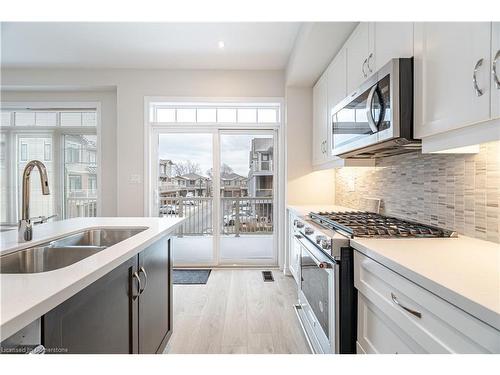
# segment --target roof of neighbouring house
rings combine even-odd
[[[272,150],[273,146],[273,139],[271,138],[255,138],[253,139],[252,140],[252,148],[253,152],[264,151]]]
[[[221,179],[226,180],[233,180],[238,178],[243,179],[247,179],[247,178],[236,173],[232,172],[230,173],[226,173],[221,175]]]
[[[181,176],[180,177],[190,180],[204,179],[208,179],[207,178],[196,173],[188,173]]]

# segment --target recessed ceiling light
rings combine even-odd
[[[218,43],[218,47],[221,49],[222,49],[226,46],[225,45],[224,41],[219,41]]]

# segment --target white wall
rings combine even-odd
[[[67,101],[71,102],[96,101],[101,103],[101,137],[100,141],[105,146],[101,148],[101,212],[102,216],[116,216],[117,212],[116,186],[116,122],[116,90],[108,91],[33,91],[2,91],[1,96],[1,101],[27,101],[31,102],[42,101],[50,102],[51,101],[63,102]]]
[[[296,205],[305,204],[333,204],[335,197],[335,175],[334,170],[312,171],[312,88],[294,87],[286,87],[286,114],[287,136],[287,203]]]
[[[2,69],[2,86],[10,90],[22,88],[26,89],[46,87],[64,89],[73,88],[116,87],[116,151],[116,194],[117,198],[116,215],[121,216],[142,216],[144,211],[143,183],[130,183],[130,175],[144,176],[144,141],[143,137],[144,115],[144,96],[203,97],[284,97],[284,73],[280,71],[196,71],[181,70],[89,69],[77,70],[63,69]],[[110,148],[106,152],[112,153],[115,146],[112,141],[103,140],[103,148]]]

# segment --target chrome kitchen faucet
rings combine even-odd
[[[34,167],[38,168],[40,176],[43,195],[50,195],[47,171],[45,165],[41,162],[37,160],[32,160],[26,164],[23,174],[22,189],[22,216],[18,226],[18,238],[19,242],[31,241],[33,236],[32,229],[33,223],[29,216],[30,190],[30,176]]]

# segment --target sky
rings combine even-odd
[[[199,164],[203,175],[212,167],[213,160],[212,151],[212,134],[178,134],[173,133],[160,135],[159,144],[159,157],[162,159],[169,159],[175,162],[190,160]],[[263,138],[271,138],[271,135],[221,134],[221,163],[226,163],[232,168],[234,172],[246,177],[249,170],[249,154],[251,147],[251,140],[256,137]]]

